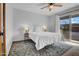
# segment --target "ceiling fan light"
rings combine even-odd
[[[51,11],[53,7],[53,5],[51,5],[47,8],[49,8],[49,11]]]
[[[49,9],[52,9],[53,7],[53,5],[49,6]]]

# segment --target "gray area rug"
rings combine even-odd
[[[64,53],[70,49],[72,47],[69,46],[65,48],[63,45],[62,49],[60,46],[56,46],[52,44],[47,46],[42,49],[38,51],[37,51],[35,47],[35,43],[33,41],[29,40],[26,41],[18,42],[12,44],[12,47],[10,51],[9,56],[60,56],[64,54],[62,53]]]

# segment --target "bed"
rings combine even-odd
[[[30,34],[30,38],[36,43],[35,46],[37,50],[39,50],[43,48],[48,45],[53,44],[57,42],[61,41],[60,37],[58,33],[45,32],[31,32]]]
[[[43,48],[48,45],[52,44],[56,44],[54,43],[62,41],[61,38],[61,34],[60,33],[50,32],[47,31],[47,28],[44,24],[41,28],[41,26],[36,28],[36,31],[34,32],[30,31],[32,32],[29,32],[29,36],[31,39],[32,40],[35,42],[35,46],[37,50],[39,50]]]

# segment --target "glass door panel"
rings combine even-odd
[[[70,25],[70,19],[68,18],[66,19],[60,19],[60,28],[63,33],[65,39],[69,40],[70,38],[70,27],[69,29]]]
[[[79,41],[79,16],[75,17],[72,17],[71,22],[72,28],[71,32],[72,30],[72,40]]]

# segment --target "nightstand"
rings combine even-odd
[[[30,39],[29,34],[30,33],[26,32],[24,34],[24,40],[26,40]]]

